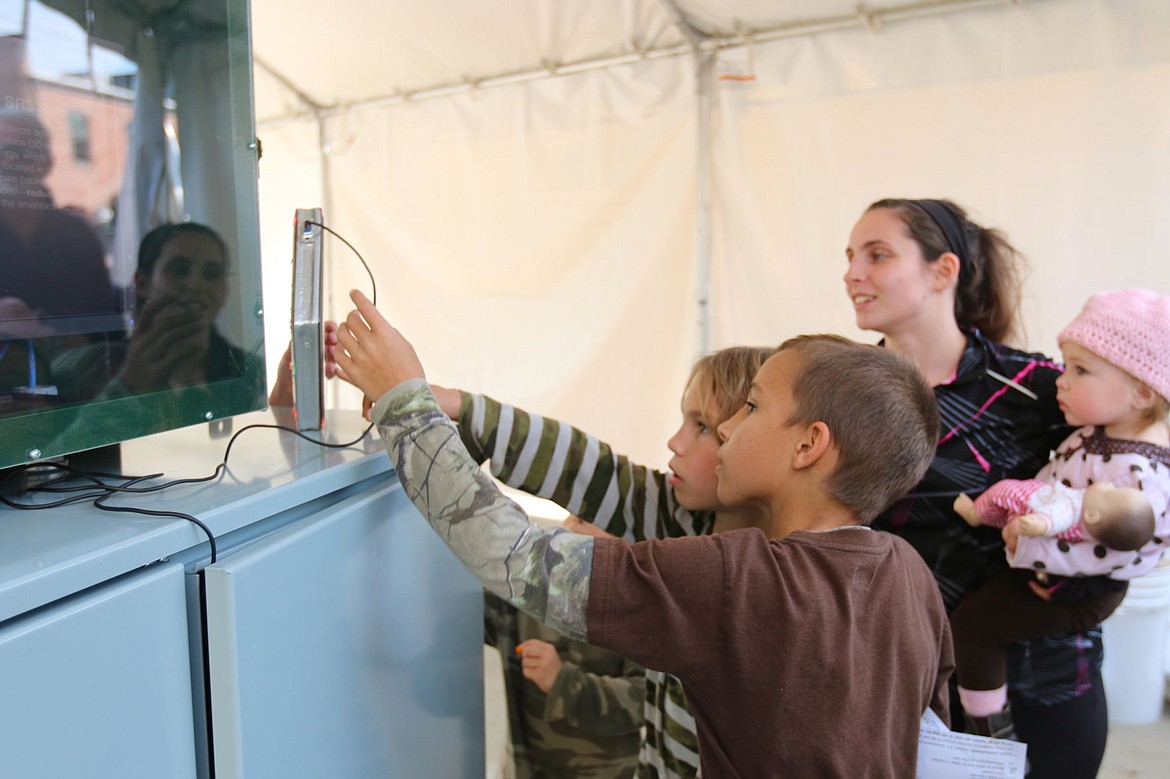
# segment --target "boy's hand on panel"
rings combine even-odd
[[[350,295],[356,307],[337,328],[337,345],[333,353],[336,364],[336,375],[359,388],[367,398],[376,399],[403,382],[415,378],[425,379],[425,372],[412,346],[377,310],[364,294],[354,289]]]

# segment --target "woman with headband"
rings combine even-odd
[[[962,208],[947,200],[885,200],[871,204],[853,228],[846,251],[849,266],[843,278],[860,328],[882,333],[884,346],[913,360],[934,387],[943,426],[934,462],[921,483],[874,522],[873,526],[902,536],[920,552],[933,571],[948,610],[1006,566],[999,529],[970,526],[952,510],[958,493],[976,495],[1003,478],[1027,478],[1047,462],[1050,451],[1070,432],[1055,402],[1055,383],[1061,368],[1042,354],[1025,353],[1004,344],[1017,330],[1020,256],[1000,232],[973,223]],[[1106,704],[1100,673],[1102,650],[1100,628],[1083,633],[1064,635],[1013,646],[1009,652],[1010,705],[1001,714],[968,723],[971,731],[1027,742],[1031,779],[1094,777],[1103,755],[1107,728]]]

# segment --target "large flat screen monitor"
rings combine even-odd
[[[252,109],[248,0],[30,0],[0,4],[0,468],[96,448],[131,438],[262,408],[265,403],[257,191],[257,150]]]

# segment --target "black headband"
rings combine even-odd
[[[942,201],[933,199],[909,201],[926,213],[942,232],[948,249],[960,259],[960,274],[969,271],[968,265],[969,261],[967,256],[964,223],[955,211]]]

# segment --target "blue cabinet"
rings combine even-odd
[[[395,479],[378,485],[276,532],[205,569],[208,648],[216,779],[315,779],[319,777],[480,777],[484,776],[482,652],[482,589],[412,508]]]
[[[227,474],[217,482],[187,485],[121,502],[194,514],[216,534],[219,560],[211,563],[206,536],[186,520],[105,513],[85,504],[29,512],[0,507],[0,775],[34,779],[156,777],[354,777],[433,777],[478,779],[484,775],[482,589],[407,501],[377,438],[347,448],[325,449],[279,430],[246,430],[234,443]],[[122,473],[164,472],[170,478],[210,474],[224,456],[224,430],[199,426],[125,443],[121,455]],[[357,439],[366,425],[356,412],[330,412],[323,437],[332,444]],[[235,418],[234,425],[274,422],[270,413]]]
[[[183,567],[177,564],[158,564],[0,625],[0,775],[25,779],[98,776],[190,779],[197,775]]]

